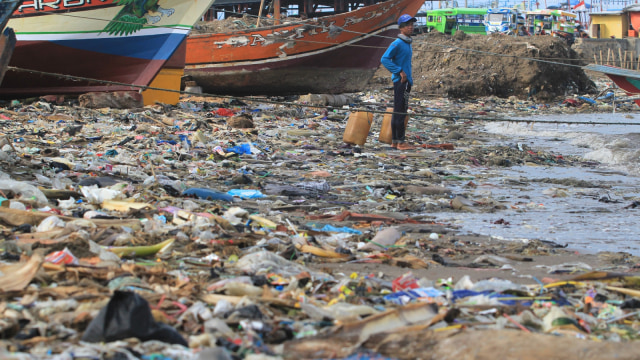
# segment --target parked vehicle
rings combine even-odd
[[[429,32],[435,30],[444,33],[454,35],[458,30],[467,33],[486,34],[484,22],[484,18],[487,13],[487,8],[450,8],[448,9],[436,9],[427,11],[426,16],[426,25]]]
[[[526,11],[526,25],[529,32],[535,35],[549,35],[561,37],[567,41],[571,45],[574,41],[574,35],[576,27],[576,19],[577,15],[573,13],[561,10],[543,9],[545,10]]]
[[[487,34],[496,33],[501,33],[511,35],[515,35],[519,26],[523,25],[525,21],[524,16],[519,10],[510,8],[500,8],[498,9],[488,9],[485,18],[485,29]]]

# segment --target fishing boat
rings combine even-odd
[[[0,30],[5,28],[10,17],[15,10],[18,6],[22,0],[0,0]]]
[[[140,89],[127,85],[148,86],[184,40],[196,21],[208,10],[214,0],[88,0],[60,1],[24,0],[10,18],[8,25],[16,31],[17,43],[9,65],[21,70],[9,69],[0,88],[0,96],[25,96],[51,94],[76,94],[93,91],[122,91]]]
[[[629,95],[632,96],[640,96],[640,71],[620,68],[608,65],[589,64],[589,65],[583,67],[584,70],[589,70],[603,73],[612,80],[615,84]],[[640,106],[640,98],[634,100],[637,105]]]
[[[18,6],[20,2],[19,0],[2,0],[0,3],[0,82],[2,81],[15,46],[16,38],[13,29],[6,27],[10,17],[13,12]]]
[[[416,15],[424,0],[388,0],[341,13],[337,10],[321,18],[322,13],[316,12],[307,19],[295,18],[285,18],[271,26],[220,33],[190,34],[187,40],[185,75],[193,80],[207,93],[234,95],[279,95],[317,93],[342,93],[362,91],[380,64],[380,59],[386,48],[398,36],[397,19],[402,14]],[[287,0],[281,0],[283,6],[287,6]],[[294,5],[300,2],[291,0]]]

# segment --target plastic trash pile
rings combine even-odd
[[[371,136],[366,147],[345,146],[341,141],[349,106],[335,110],[232,102],[221,99],[190,98],[177,107],[153,106],[139,111],[79,108],[40,101],[0,109],[3,135],[0,139],[0,220],[2,235],[0,274],[0,356],[4,359],[66,359],[89,358],[127,359],[416,358],[419,353],[452,351],[447,342],[458,337],[488,353],[474,334],[487,332],[493,339],[526,336],[517,343],[531,346],[541,335],[549,347],[585,346],[595,354],[612,350],[621,358],[637,351],[640,300],[640,277],[633,274],[636,259],[628,258],[614,268],[600,269],[588,264],[568,263],[545,268],[548,278],[501,279],[519,264],[563,253],[563,248],[537,241],[508,245],[460,236],[453,225],[434,223],[428,213],[443,208],[458,211],[499,211],[503,205],[490,198],[470,200],[452,190],[452,183],[464,186],[474,179],[454,170],[477,164],[494,165],[497,148],[503,161],[563,166],[580,160],[521,147],[472,147],[475,140],[459,135],[474,124],[442,118],[420,119],[410,126],[411,139],[426,146],[410,154],[397,153]],[[421,104],[446,112],[458,110],[459,104],[441,100]],[[228,125],[233,116],[251,116],[254,128],[235,128]],[[387,105],[384,95],[360,94],[361,105],[372,99]],[[485,102],[470,102],[467,111],[487,111]],[[445,275],[432,277],[416,275],[429,269]],[[493,109],[514,107],[505,100]],[[487,271],[479,279],[477,269]],[[463,275],[474,271],[476,279]]]

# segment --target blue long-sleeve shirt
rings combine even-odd
[[[400,72],[404,71],[410,84],[413,85],[411,59],[412,61],[412,45],[399,38],[392,43],[381,58],[381,62],[385,68],[392,73],[392,81],[396,82],[401,80]]]

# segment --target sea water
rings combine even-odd
[[[469,194],[474,201],[487,196],[502,203],[507,209],[489,213],[452,212],[439,214],[437,220],[459,226],[462,231],[511,240],[539,239],[551,241],[582,252],[619,251],[640,255],[640,207],[634,208],[634,202],[640,200],[640,114],[618,114],[551,115],[530,117],[531,123],[493,122],[484,125],[479,130],[507,136],[495,141],[503,145],[507,142],[514,146],[526,144],[532,151],[543,150],[550,151],[557,155],[575,155],[584,160],[575,166],[517,166],[501,168],[478,168],[471,171],[484,181],[472,190],[462,187],[454,190]],[[598,186],[577,187],[571,184],[571,179],[582,180]],[[545,124],[541,121],[568,121],[575,124]],[[601,125],[591,125],[590,122],[608,123]],[[630,123],[639,125],[619,125],[614,123]]]

